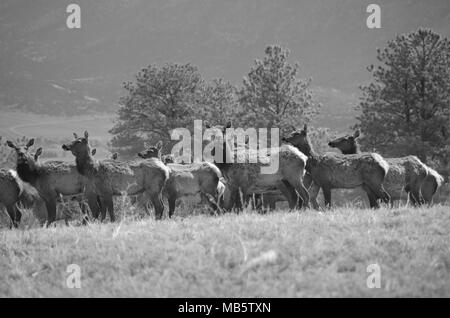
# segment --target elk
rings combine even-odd
[[[134,160],[125,162],[113,160],[95,161],[91,155],[89,143],[89,134],[85,130],[84,137],[79,137],[74,133],[75,140],[70,143],[62,145],[63,150],[72,152],[75,157],[76,168],[79,173],[87,178],[88,182],[100,199],[101,205],[101,219],[104,220],[108,211],[110,219],[113,223],[115,219],[113,200],[113,196],[124,195],[122,194],[134,195],[145,192],[147,194],[155,208],[155,213],[156,219],[161,219],[163,215],[164,207],[162,200],[162,191],[169,177],[170,169],[165,166],[161,161],[156,159]]]
[[[23,213],[19,205],[20,204],[29,207],[40,197],[35,190],[30,186],[25,184],[18,176],[16,171],[12,170],[0,169],[0,203],[4,205],[11,220],[10,228],[13,227],[17,228],[19,224]]]
[[[427,168],[427,172],[428,172],[427,176],[423,182],[421,190],[421,193],[423,197],[424,202],[428,204],[429,205],[433,202],[433,198],[435,194],[444,182],[444,177],[441,175],[435,170],[430,167],[426,166]]]
[[[64,206],[65,210],[63,213],[58,213],[58,208],[55,221],[63,219],[66,225],[69,225],[68,221],[72,218],[73,214],[69,206],[69,201],[76,201],[83,215],[84,215],[83,220],[83,224],[87,224],[88,218],[87,219],[88,211],[85,203],[84,192],[70,197],[70,199],[65,203],[64,196],[60,193],[57,199],[59,203]],[[43,214],[48,212],[43,210],[45,209],[40,205],[35,212],[35,216],[37,216],[40,222],[43,223],[44,216]],[[100,202],[97,196],[97,205],[93,208],[97,211],[91,211],[94,218],[98,218],[98,212],[100,208]],[[38,162],[43,150],[42,151],[42,147],[39,147],[33,156],[35,161]],[[96,154],[96,149],[94,148],[91,153],[94,155]]]
[[[164,192],[168,199],[169,207],[169,218],[173,215],[177,198],[184,196],[193,196],[199,194],[205,200],[211,204],[216,211],[218,207],[217,204],[210,201],[208,195],[212,196],[217,203],[220,199],[220,195],[223,195],[224,190],[220,182],[221,174],[219,170],[214,164],[207,162],[196,162],[189,164],[181,164],[169,163],[166,165],[170,170],[170,176],[165,187]],[[145,146],[148,148],[137,155],[143,159],[152,158],[161,158],[162,141],[160,141],[154,146]]]
[[[85,193],[90,208],[94,216],[98,214],[99,206],[98,208],[96,195],[88,189],[85,178],[78,173],[75,165],[60,161],[48,161],[44,163],[35,160],[40,156],[32,155],[27,151],[34,143],[34,139],[30,139],[25,146],[18,147],[12,141],[7,141],[8,146],[14,149],[17,155],[16,166],[16,170],[19,176],[22,180],[31,184],[37,191],[40,197],[44,200],[47,211],[47,226],[56,220],[56,209],[57,201],[60,195],[69,196]]]
[[[308,157],[308,162],[306,169],[312,179],[312,186],[310,190],[313,205],[318,209],[317,194],[321,188],[324,195],[326,208],[331,206],[331,190],[338,188],[355,188],[361,185],[364,190],[372,195],[377,199],[380,199],[386,203],[390,202],[390,197],[383,187],[382,183],[389,169],[388,163],[379,155],[374,153],[358,154],[343,156],[345,155],[331,154],[321,155],[317,154],[312,145],[308,135],[307,125],[305,124],[303,130],[295,130],[281,140],[290,143],[297,148]],[[376,200],[371,207],[379,208],[379,205]]]
[[[260,162],[252,163],[247,162],[237,163],[227,162],[226,159],[232,157],[231,148],[226,138],[224,138],[222,148],[223,151],[219,162],[215,161],[216,166],[220,169],[227,182],[228,191],[225,191],[224,200],[224,207],[227,211],[235,207],[240,209],[239,191],[241,191],[245,199],[253,195],[260,195],[268,192],[279,191],[288,199],[290,209],[294,209],[297,205],[299,195],[306,208],[309,207],[309,194],[303,183],[303,178],[307,161],[307,157],[291,145],[284,144],[277,148],[266,149],[272,154],[278,154],[279,163],[277,171],[272,174],[265,174],[261,173],[261,167],[273,162],[273,155],[270,155],[267,163]],[[225,137],[226,130],[233,127],[230,120],[226,125],[217,125],[213,127],[206,123],[206,128],[219,130]],[[250,150],[249,156],[257,155]],[[215,148],[212,154],[215,157]]]
[[[405,156],[407,157],[393,158],[384,158],[389,165],[389,170],[384,181],[384,186],[391,197],[392,203],[396,200],[401,200],[403,191],[409,194],[412,202],[416,205],[420,205],[423,201],[421,192],[423,188],[423,183],[428,174],[427,166],[415,156]],[[360,134],[359,130],[356,130],[353,135],[347,135],[333,140],[328,143],[330,147],[339,149],[344,155],[361,153],[358,141]],[[369,201],[373,201],[374,197],[368,193]]]

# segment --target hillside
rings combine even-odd
[[[206,78],[222,77],[238,85],[254,59],[261,56],[266,44],[279,43],[291,48],[293,61],[298,60],[302,66],[302,77],[313,77],[313,86],[324,107],[319,122],[330,125],[330,119],[340,116],[338,127],[345,129],[352,121],[352,108],[357,101],[358,85],[368,80],[366,66],[374,62],[376,49],[398,33],[408,32],[420,26],[431,27],[445,36],[450,36],[450,3],[446,0],[422,1],[418,0],[378,1],[382,8],[382,29],[370,30],[365,26],[367,1],[352,0],[326,1],[299,1],[287,0],[274,2],[269,0],[226,1],[216,0],[159,0],[155,1],[135,0],[122,1],[116,0],[76,1],[81,7],[82,27],[79,31],[66,29],[65,2],[54,0],[3,0],[0,5],[0,107],[51,114],[70,115],[91,112],[105,112],[115,109],[121,90],[121,82],[130,79],[141,68],[151,63],[190,62],[198,66]]]

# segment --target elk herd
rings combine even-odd
[[[329,146],[340,150],[342,154],[333,153],[317,154],[308,136],[308,128],[306,124],[302,129],[296,129],[281,139],[281,147],[265,149],[269,154],[278,153],[278,170],[271,174],[262,174],[260,168],[267,163],[248,160],[241,163],[227,163],[231,149],[225,140],[222,148],[224,160],[178,164],[171,155],[162,155],[162,141],[154,145],[149,145],[132,160],[120,161],[115,153],[110,159],[98,160],[94,159],[95,149],[90,148],[88,131],[80,137],[74,133],[74,141],[62,145],[62,149],[72,153],[75,160],[71,162],[57,161],[40,161],[41,147],[34,154],[29,150],[34,144],[34,139],[30,139],[26,145],[18,145],[8,140],[7,145],[16,151],[16,170],[0,169],[0,204],[4,205],[14,227],[20,224],[23,208],[30,208],[49,225],[57,219],[57,205],[65,198],[78,201],[84,216],[83,223],[88,221],[89,210],[94,219],[105,220],[107,213],[111,221],[116,221],[113,196],[140,196],[139,200],[151,203],[155,212],[155,219],[162,219],[164,210],[163,198],[167,198],[170,218],[174,213],[177,199],[186,196],[198,195],[215,211],[241,210],[246,204],[253,203],[255,208],[267,207],[273,210],[276,201],[287,201],[290,209],[314,208],[321,209],[317,200],[318,192],[322,189],[326,208],[331,207],[331,189],[348,189],[360,187],[366,192],[371,208],[378,208],[380,203],[392,204],[396,200],[407,199],[414,205],[431,204],[434,195],[443,182],[443,177],[414,156],[395,158],[385,158],[375,153],[360,152],[357,140],[359,132],[330,141]],[[226,125],[206,126],[224,132],[233,125],[229,121]],[[213,153],[214,159],[223,156]],[[245,155],[253,156],[250,150]]]

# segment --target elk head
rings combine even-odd
[[[282,138],[282,142],[286,142],[291,144],[297,148],[306,155],[309,156],[312,148],[311,143],[309,139],[308,132],[308,128],[306,124],[305,124],[303,129],[301,130],[295,130],[286,136]]]
[[[138,153],[137,155],[141,158],[145,159],[152,158],[156,158],[160,159],[161,157],[161,153],[162,145],[163,145],[162,141],[158,141],[158,143],[157,144],[153,146],[148,144],[145,145],[146,150],[143,151]]]
[[[7,141],[7,145],[15,150],[17,155],[17,164],[25,164],[29,163],[30,160],[34,160],[34,156],[28,153],[29,148],[34,145],[34,140],[33,138],[29,140],[25,146],[18,146],[13,142],[9,140]]]
[[[77,133],[73,133],[75,140],[69,143],[65,144],[62,145],[62,149],[66,151],[71,151],[74,156],[77,157],[81,156],[90,157],[91,155],[88,138],[90,136],[86,130],[83,137],[78,137]]]
[[[357,129],[353,135],[348,135],[341,137],[338,138],[329,142],[328,144],[330,147],[339,149],[343,154],[353,154],[358,152],[358,147],[357,140],[360,135],[360,131],[358,130]]]

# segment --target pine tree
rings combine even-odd
[[[242,110],[241,122],[244,126],[261,127],[278,127],[282,129],[280,135],[289,131],[291,126],[296,126],[300,127],[303,123],[308,123],[317,112],[319,106],[313,99],[309,86],[311,81],[297,78],[300,68],[299,63],[288,63],[288,59],[290,54],[289,50],[280,46],[268,46],[265,50],[265,56],[263,60],[256,59],[247,76],[243,81],[243,86],[239,93],[239,99]]]
[[[375,81],[361,88],[363,94],[358,109],[361,113],[357,118],[359,122],[356,127],[361,129],[365,136],[360,141],[366,150],[376,150],[385,155],[394,156],[413,154],[418,155],[422,160],[437,161],[444,165],[448,165],[450,138],[450,45],[449,40],[428,29],[421,29],[407,34],[398,36],[393,40],[389,41],[386,48],[378,51],[379,66],[371,65],[368,69]]]
[[[190,64],[166,64],[161,67],[151,65],[143,69],[137,74],[134,82],[124,82],[124,88],[128,93],[120,99],[120,106],[116,123],[110,132],[114,135],[112,142],[113,151],[119,152],[122,157],[132,157],[144,148],[144,142],[155,143],[162,139],[164,146],[163,152],[169,152],[172,146],[177,141],[171,141],[170,136],[171,130],[177,128],[188,128],[193,134],[194,120],[206,120],[215,121],[219,118],[229,116],[233,118],[236,109],[235,94],[235,88],[229,83],[222,80],[214,80],[208,83],[204,80],[196,67]]]

